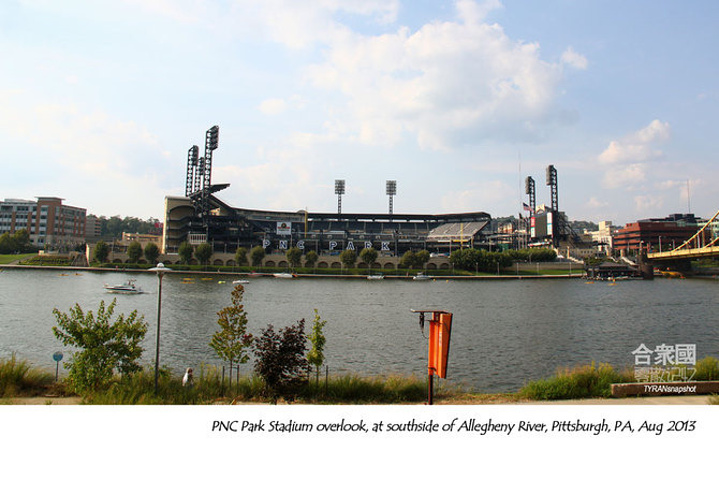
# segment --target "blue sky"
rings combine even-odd
[[[4,149],[0,197],[30,199],[51,194],[95,214],[162,218],[164,195],[183,195],[187,152],[193,144],[202,146],[207,128],[220,125],[219,149],[214,152],[213,182],[232,184],[218,196],[229,203],[240,207],[288,210],[335,211],[334,179],[345,179],[347,192],[343,198],[343,212],[386,212],[385,180],[397,180],[396,213],[486,211],[494,216],[517,215],[524,200],[524,177],[531,175],[537,183],[537,203],[551,202],[544,171],[550,163],[558,170],[559,206],[573,220],[625,222],[689,211],[708,218],[719,208],[715,113],[719,102],[718,2],[551,0],[535,1],[265,0],[131,0],[93,1],[11,0],[0,3],[0,140]]]

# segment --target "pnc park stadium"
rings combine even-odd
[[[336,212],[286,211],[248,209],[227,204],[218,197],[217,193],[229,187],[229,184],[212,184],[212,155],[218,144],[219,127],[215,126],[206,131],[204,156],[200,157],[198,146],[194,145],[188,150],[185,189],[185,196],[165,196],[165,214],[163,248],[166,256],[175,253],[184,241],[194,245],[209,243],[213,248],[213,257],[217,265],[230,265],[237,247],[253,248],[261,245],[269,256],[264,266],[284,266],[282,259],[288,249],[296,247],[306,253],[312,250],[318,253],[320,259],[318,266],[339,266],[339,258],[333,258],[344,250],[356,250],[358,254],[363,248],[373,248],[379,252],[378,267],[395,267],[398,258],[408,251],[428,250],[433,258],[427,268],[449,268],[447,256],[455,249],[464,247],[487,248],[498,245],[498,234],[491,229],[492,220],[491,215],[483,211],[440,214],[399,214],[393,212],[393,198],[396,193],[396,182],[391,180],[386,183],[389,206],[387,213],[348,213],[342,211],[341,202],[345,189],[344,179],[334,181],[338,207]]]

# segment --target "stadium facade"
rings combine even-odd
[[[219,199],[216,193],[227,188],[230,184],[211,184],[213,153],[218,147],[219,127],[214,125],[205,133],[204,156],[200,157],[200,148],[194,144],[188,151],[185,196],[166,196],[163,244],[163,253],[174,254],[185,240],[194,245],[210,243],[215,253],[233,254],[238,247],[251,248],[262,245],[268,254],[279,254],[296,246],[306,252],[313,250],[320,255],[334,255],[344,250],[357,250],[372,247],[384,256],[400,256],[409,251],[427,250],[432,254],[448,255],[453,249],[466,247],[485,248],[517,248],[534,245],[557,246],[560,238],[567,238],[565,217],[558,210],[557,177],[556,170],[551,164],[547,169],[547,183],[551,188],[553,204],[542,211],[536,208],[534,179],[527,177],[526,186],[531,205],[523,205],[529,212],[527,219],[522,219],[507,232],[499,231],[488,213],[482,211],[447,214],[393,214],[392,200],[396,192],[396,181],[387,181],[387,193],[390,197],[389,213],[342,213],[341,208],[341,196],[344,192],[344,180],[336,180],[335,191],[338,196],[338,213],[294,212],[246,209],[231,206]]]
[[[211,194],[202,200],[188,196],[169,196],[165,198],[165,213],[163,251],[169,254],[176,252],[182,242],[193,244],[209,243],[217,253],[233,253],[239,247],[250,249],[258,245],[264,247],[267,253],[280,253],[296,246],[306,252],[313,250],[322,255],[333,255],[345,250],[356,250],[358,254],[362,249],[371,247],[385,255],[400,256],[407,251],[427,250],[431,253],[448,254],[456,248],[486,246],[492,217],[486,212],[447,214],[318,213],[303,211],[294,212],[246,209],[231,206]]]

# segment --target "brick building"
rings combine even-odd
[[[38,248],[53,249],[71,248],[85,243],[86,209],[71,206],[63,205],[63,199],[55,197],[36,197],[37,201],[6,199],[0,203],[0,234],[11,233],[24,229],[28,231],[31,243]]]
[[[615,231],[612,237],[613,248],[625,254],[636,253],[641,248],[651,252],[665,251],[680,245],[696,233],[699,228],[700,219],[695,218],[693,214],[675,214],[663,219],[647,219],[628,224],[624,227]]]

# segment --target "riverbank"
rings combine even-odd
[[[538,270],[539,273],[505,274],[498,275],[489,273],[457,275],[440,274],[436,275],[428,275],[428,281],[447,280],[514,280],[578,278],[582,278],[585,273],[557,273],[557,270]],[[111,267],[92,267],[70,266],[5,264],[0,269],[15,269],[63,271],[82,272],[117,272],[137,274],[155,274],[143,268]],[[244,278],[263,277],[267,278],[272,277],[279,272],[255,272],[212,270],[173,269],[167,275],[215,275],[223,277],[240,277]],[[367,280],[368,274],[314,273],[295,273],[293,278],[322,279],[352,279]],[[391,280],[413,280],[415,276],[411,273],[384,274],[384,279]]]

